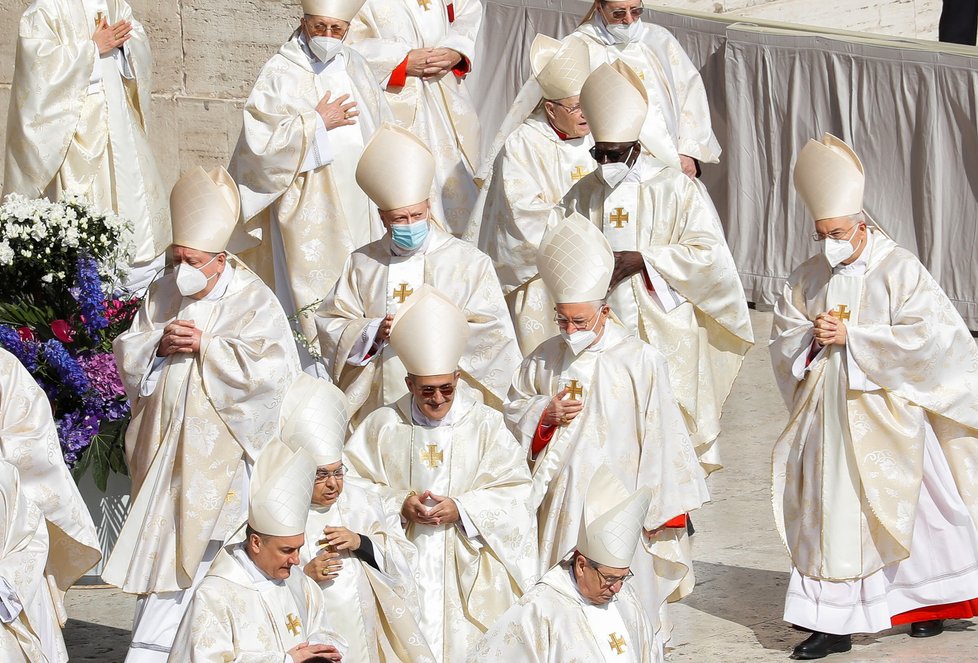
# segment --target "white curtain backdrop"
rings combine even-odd
[[[955,303],[971,328],[978,329],[978,49],[833,31],[807,32],[795,26],[758,22],[746,23],[700,14],[648,9],[644,20],[665,26],[678,38],[700,70],[709,95],[714,129],[724,150],[719,166],[706,166],[703,178],[721,215],[750,302],[772,305],[790,271],[820,248],[808,238],[813,227],[790,181],[794,157],[807,140],[828,131],[850,142],[861,156],[867,173],[865,208],[897,243],[917,254]],[[581,0],[485,0],[485,19],[472,83],[483,126],[483,144],[487,147],[529,71],[527,57],[530,44],[538,31],[559,38],[572,31],[591,4]]]

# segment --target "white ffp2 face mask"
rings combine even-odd
[[[862,244],[862,238],[854,248],[850,239],[836,239],[828,237],[823,240],[823,253],[826,260],[833,269],[844,261],[851,257]]]
[[[575,356],[579,355],[596,340],[597,336],[596,332],[592,330],[582,331],[576,331],[572,334],[568,334],[565,330],[560,330],[560,334],[572,352]]]
[[[637,20],[627,25],[621,23],[607,24],[606,27],[608,31],[612,36],[617,44],[627,44],[638,40],[641,22],[640,20]]]
[[[201,269],[190,265],[186,263],[180,262],[175,269],[175,283],[178,290],[183,297],[188,297],[198,293],[206,287],[209,280],[218,275],[215,274],[210,277],[205,276]],[[215,260],[217,256],[215,256],[201,267],[205,267]]]
[[[330,62],[340,50],[343,44],[342,40],[331,37],[317,36],[311,38],[308,45],[311,52],[323,63]]]
[[[620,184],[627,176],[631,168],[628,163],[607,163],[598,165],[598,175],[609,187],[614,188]]]

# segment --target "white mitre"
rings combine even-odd
[[[546,232],[540,246],[537,257],[538,272],[556,304],[592,302],[605,299],[609,287],[614,266],[614,257],[612,249],[605,236],[591,221],[575,211],[563,220],[553,222]]]
[[[849,145],[832,134],[825,133],[820,142],[811,138],[800,152],[795,164],[793,176],[795,187],[815,220],[847,216],[859,213],[862,209],[865,180],[865,175],[862,162]]]
[[[301,448],[309,452],[318,467],[341,462],[349,419],[347,412],[348,402],[344,392],[329,382],[301,372],[284,396],[280,414],[281,440],[293,450]]]
[[[221,166],[208,171],[198,166],[183,175],[176,183],[171,191],[170,202],[172,225],[172,244],[212,253],[224,252],[238,222],[240,202],[237,186],[227,171]]]
[[[589,485],[584,505],[582,526],[579,536],[577,551],[595,563],[615,568],[626,568],[630,566],[638,543],[643,533],[644,520],[652,498],[652,491],[647,487],[642,487],[630,494],[622,483],[606,465],[601,465],[594,474]]]
[[[356,182],[365,193],[383,212],[410,206],[429,199],[434,173],[434,159],[428,147],[410,131],[386,122],[374,135],[365,147],[356,168]]]
[[[326,17],[341,20],[348,23],[352,21],[366,0],[302,0],[302,8],[305,15]]]
[[[456,371],[469,336],[469,326],[464,315],[454,303],[433,287],[426,284],[414,292],[399,308],[392,322],[390,342],[409,375],[419,376],[446,375]]]
[[[619,59],[612,64],[603,64],[596,68],[587,78],[580,93],[580,101],[584,117],[587,121],[595,142],[633,142],[638,140],[648,112],[648,100],[645,88],[635,71]]]
[[[530,63],[532,72],[542,89],[544,98],[550,100],[558,100],[579,95],[590,70],[590,65],[587,45],[582,40],[570,39],[563,43],[544,34],[538,34],[532,42],[530,52]]]
[[[304,449],[292,450],[277,438],[267,445],[256,462],[250,485],[248,525],[257,532],[270,536],[290,537],[303,533],[309,511],[316,470],[316,464],[312,456]]]

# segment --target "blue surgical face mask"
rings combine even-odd
[[[406,250],[413,250],[417,249],[423,245],[427,237],[429,230],[428,218],[426,218],[415,222],[404,224],[391,224],[391,231],[392,241],[399,247]]]

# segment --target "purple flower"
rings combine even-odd
[[[82,319],[92,339],[98,339],[98,331],[107,327],[109,323],[105,315],[105,299],[102,288],[96,261],[90,257],[82,256],[77,259],[77,278],[78,292],[73,294],[78,302],[82,315]]]
[[[80,455],[91,443],[92,439],[98,432],[100,423],[96,415],[79,412],[71,412],[58,419],[57,426],[66,464],[70,467],[77,461]]]
[[[0,325],[0,345],[12,354],[33,374],[37,368],[37,345],[32,343],[25,342],[17,330],[7,325]]]
[[[121,397],[125,397],[125,390],[118,372],[114,358],[111,353],[100,353],[78,358],[92,389],[105,400],[112,400]]]
[[[90,387],[89,381],[81,365],[74,359],[61,342],[55,339],[50,339],[43,344],[43,355],[49,365],[53,367],[58,376],[66,386],[79,396],[83,396]]]

